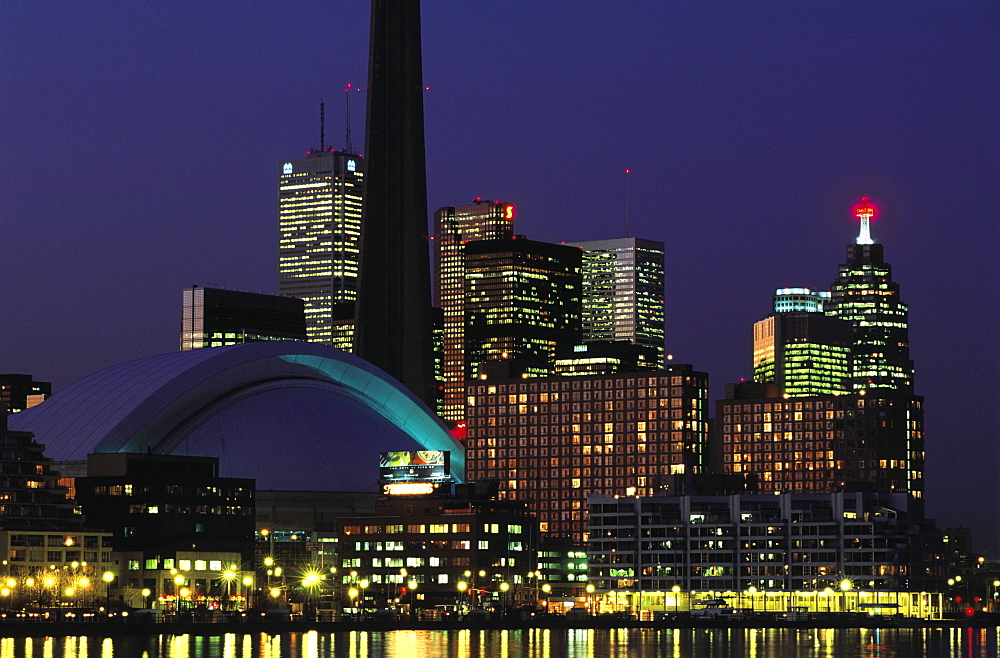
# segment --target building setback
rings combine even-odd
[[[307,340],[303,300],[266,294],[194,286],[183,291],[181,350],[186,350],[272,340]]]
[[[606,376],[554,377],[470,382],[467,388],[467,479],[499,478],[501,499],[524,501],[538,517],[543,535],[569,537],[580,544],[586,541],[586,498],[590,493],[651,495],[666,475],[702,472],[707,426],[708,375],[681,364],[651,373],[622,373]]]
[[[911,501],[905,495],[843,492],[825,495],[804,493],[637,497],[590,496],[590,538],[588,552],[591,580],[599,592],[617,592],[618,607],[672,609],[684,601],[688,607],[696,592],[712,592],[737,608],[736,596],[760,612],[771,601],[774,610],[786,610],[801,605],[813,611],[844,610],[865,612],[865,606],[884,602],[883,610],[899,611],[908,616],[939,616],[941,599],[926,593],[940,591],[945,568],[940,533],[922,521],[921,513],[910,508]]]
[[[466,376],[465,353],[465,316],[466,294],[465,271],[465,244],[473,241],[511,238],[515,206],[503,202],[477,199],[472,205],[453,207],[442,207],[435,212],[434,221],[433,263],[434,267],[434,306],[441,309],[443,320],[443,419],[450,421],[463,420]]]
[[[322,149],[307,152],[307,157],[281,162],[279,177],[279,215],[278,290],[280,295],[304,300],[308,339],[350,351],[353,334],[355,304],[358,295],[364,173],[364,161],[359,155]]]

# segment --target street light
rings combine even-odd
[[[548,606],[549,602],[548,600],[551,592],[551,585],[548,583],[544,583],[541,588],[543,593],[545,594],[545,611],[548,612],[549,610]]]
[[[148,599],[151,595],[151,591],[148,587],[141,590],[141,594],[143,598],[144,602],[144,608],[149,608],[149,604]]]
[[[507,606],[507,592],[511,586],[505,582],[501,582],[499,587],[502,593],[502,608],[505,610]]]
[[[592,583],[588,583],[585,589],[587,594],[587,608],[588,614],[593,614],[593,594],[596,588]]]
[[[847,579],[843,579],[840,583],[840,587],[842,594],[842,611],[847,613],[847,593],[853,588],[853,584],[851,580]]]
[[[106,614],[110,614],[110,590],[111,584],[115,577],[114,573],[110,571],[105,571],[102,576],[102,580],[106,583]]]

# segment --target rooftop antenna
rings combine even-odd
[[[320,151],[326,151],[325,138],[325,104],[321,95],[320,110]]]
[[[626,191],[625,192],[625,232],[624,237],[631,237],[630,232],[629,196],[629,181],[631,170],[626,167],[625,172]]]
[[[353,87],[352,83],[347,83],[345,89],[346,122],[345,123],[345,148],[347,153],[354,153],[351,137],[351,124],[350,93]]]
[[[856,243],[860,245],[865,245],[874,244],[870,234],[870,220],[877,215],[877,208],[871,203],[870,198],[866,196],[861,198],[860,202],[854,206],[854,211],[855,215],[860,221],[860,231]]]

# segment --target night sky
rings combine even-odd
[[[714,396],[750,371],[751,323],[767,315],[774,288],[789,286],[828,290],[858,229],[849,209],[864,194],[882,208],[872,230],[910,307],[910,334],[918,394],[926,396],[928,508],[940,526],[972,525],[979,550],[997,558],[1000,538],[1000,415],[997,289],[1000,198],[1000,2],[542,2],[425,0],[423,11],[425,98],[429,211],[481,197],[518,204],[515,231],[544,242],[619,238],[626,227],[626,168],[630,168],[628,209],[631,234],[667,243],[667,351],[711,375]],[[0,372],[25,372],[61,388],[104,366],[178,349],[182,288],[195,284],[267,292],[276,291],[278,164],[319,146],[319,99],[327,100],[327,144],[344,147],[344,85],[366,85],[369,3],[364,0],[218,3],[185,0],[162,3],[9,0],[0,6],[0,207],[3,319],[0,325]],[[363,149],[364,93],[352,97],[354,145]]]

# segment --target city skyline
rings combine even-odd
[[[424,7],[425,35],[487,23],[505,37],[495,43],[425,42],[429,209],[486,196],[518,204],[516,231],[541,242],[597,240],[625,234],[625,167],[632,168],[628,206],[632,234],[665,242],[669,354],[710,374],[714,400],[725,384],[748,377],[746,326],[766,314],[773,289],[796,285],[827,291],[857,230],[850,206],[867,195],[883,210],[871,226],[910,308],[911,356],[917,365],[916,392],[927,400],[928,511],[942,525],[973,525],[982,550],[996,550],[997,500],[988,491],[997,474],[996,349],[990,335],[997,318],[988,284],[996,259],[996,97],[987,74],[997,63],[996,8],[986,3],[908,7],[802,6],[782,1],[751,10],[736,5],[689,8],[622,7],[609,15],[601,3],[582,3],[569,21],[556,7],[527,16],[506,2],[482,9],[451,3]],[[192,284],[276,292],[274,163],[316,145],[319,95],[326,96],[328,135],[337,135],[343,84],[366,80],[368,6],[304,5],[296,15],[278,8],[240,11],[191,4],[172,9],[3,8],[6,94],[2,118],[5,207],[9,237],[1,254],[9,270],[1,289],[8,304],[0,371],[29,373],[59,389],[105,366],[177,348],[176,291]],[[327,39],[301,38],[323,22],[336,26],[333,53]],[[363,99],[352,105],[358,134]]]

